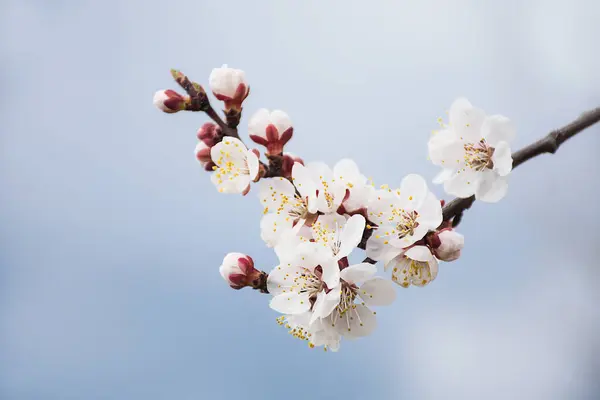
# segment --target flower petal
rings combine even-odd
[[[255,180],[259,173],[259,160],[256,154],[251,150],[247,150],[246,154],[247,156],[246,161],[248,169],[248,175],[250,180]]]
[[[429,262],[435,258],[429,248],[425,246],[415,246],[404,252],[405,256],[411,259],[419,261]]]
[[[367,281],[362,285],[360,287],[358,293],[367,306],[385,306],[391,304],[396,298],[396,290],[390,281],[380,277],[376,277]]]
[[[419,215],[417,220],[419,224],[419,227],[424,226],[428,230],[434,230],[441,224],[443,219],[441,203],[437,198],[432,192],[428,192],[427,196],[421,205],[418,210]],[[424,235],[419,237],[417,240],[421,239]],[[414,237],[417,237],[416,232]]]
[[[516,137],[516,131],[514,126],[510,119],[501,115],[492,115],[485,119],[481,129],[482,133],[482,137],[486,140],[487,144],[493,147],[496,147],[498,143],[502,141],[510,143]]]
[[[316,183],[313,181],[311,173],[305,166],[295,161],[292,172],[293,183],[302,197],[308,199],[308,211],[311,213],[317,213],[317,192],[316,194],[317,188]]]
[[[451,106],[449,113],[450,119],[450,125],[460,140],[468,142],[481,140],[481,128],[486,117],[486,115],[484,111],[478,108],[473,107],[471,103],[465,98],[457,98]]]
[[[299,314],[308,311],[311,306],[308,293],[304,293],[300,294],[292,292],[290,293],[282,293],[275,296],[271,299],[270,303],[270,307],[276,311],[285,314]]]
[[[264,215],[260,222],[261,236],[262,240],[266,243],[268,247],[273,247],[277,245],[279,241],[286,238],[286,232],[292,231],[292,222],[290,217],[282,214],[273,213],[269,213]]]
[[[449,129],[444,129],[432,135],[428,143],[429,157],[433,164],[447,168],[458,168],[462,165],[464,158],[464,146],[462,141],[458,138],[453,130]]]
[[[317,318],[325,318],[329,316],[339,304],[341,291],[339,287],[335,287],[326,294],[324,291],[319,292],[317,299],[313,308],[313,314],[310,321],[311,325]]]
[[[455,172],[451,169],[444,169],[434,177],[433,182],[435,184],[440,184],[451,178],[454,173]]]
[[[349,218],[344,225],[339,236],[340,244],[339,251],[337,255],[338,259],[343,257],[347,257],[358,245],[362,239],[366,223],[365,219],[362,215],[356,214]]]
[[[342,270],[340,274],[341,279],[349,283],[354,284],[365,281],[369,279],[376,273],[377,269],[375,265],[368,263],[361,263],[359,264],[352,265]]]
[[[428,192],[427,184],[424,178],[417,174],[409,174],[403,178],[400,188],[400,200],[401,198],[400,207],[409,210],[416,210],[424,200]]]
[[[287,113],[280,110],[273,110],[270,115],[270,119],[271,123],[275,126],[278,132],[279,138],[288,128],[292,127],[292,123]]]
[[[466,168],[460,171],[457,171],[451,178],[444,182],[444,188],[447,193],[462,198],[467,198],[474,194],[478,186],[481,179],[480,173],[469,168]]]
[[[508,143],[504,141],[499,141],[496,146],[493,154],[492,159],[494,166],[493,170],[501,176],[506,176],[511,172],[512,168],[513,158],[512,160],[511,150]]]
[[[377,325],[376,317],[373,312],[367,307],[360,304],[355,304],[349,309],[335,322],[334,326],[337,331],[344,336],[349,335],[353,337],[361,337],[366,336],[373,332]]]
[[[327,261],[320,264],[323,270],[322,277],[323,283],[324,281],[328,288],[334,288],[338,286],[340,281],[340,271],[339,266],[336,259],[331,259]]]
[[[270,122],[270,114],[267,108],[260,108],[250,119],[248,125],[248,131],[249,135],[255,135],[266,139],[266,128]]]
[[[499,176],[495,171],[484,171],[484,177],[481,182],[477,191],[475,194],[477,199],[486,202],[492,203],[497,202],[503,198],[506,195],[508,187],[507,176]]]

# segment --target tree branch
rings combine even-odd
[[[527,161],[540,155],[546,153],[554,154],[565,141],[587,128],[599,122],[600,122],[600,107],[582,113],[577,119],[565,126],[551,132],[543,138],[512,154],[513,162],[513,169]],[[456,198],[443,207],[443,221],[453,220],[453,226],[457,226],[461,219],[464,211],[472,206],[475,200],[474,196],[467,198]]]

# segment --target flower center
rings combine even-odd
[[[492,157],[494,153],[494,148],[490,146],[486,143],[485,139],[481,139],[478,143],[468,143],[464,144],[464,148],[465,152],[464,159],[467,166],[477,171],[482,171],[485,169],[493,169],[493,164]]]
[[[397,223],[396,227],[398,238],[401,239],[407,236],[414,235],[414,231],[419,225],[417,219],[419,215],[418,212],[413,210],[408,212],[404,211],[400,213],[400,221]]]

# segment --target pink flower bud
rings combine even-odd
[[[236,69],[228,68],[225,63],[221,68],[214,68],[211,73],[209,79],[209,85],[215,97],[225,103],[225,110],[228,111],[232,109],[241,110],[241,105],[249,93],[249,87],[246,80],[244,71]]]
[[[219,270],[223,278],[227,281],[231,288],[238,290],[244,287],[253,285],[253,281],[259,278],[261,272],[254,268],[254,263],[251,257],[240,253],[228,253],[225,257]]]
[[[181,95],[173,90],[161,90],[156,92],[153,99],[153,103],[157,108],[166,113],[175,113],[184,109],[185,107],[186,99]]]
[[[287,152],[286,151],[283,155],[282,166],[281,170],[282,172],[282,176],[287,178],[291,177],[292,173],[292,170],[295,162],[297,162],[302,165],[304,165],[304,161],[299,157],[291,153]]]
[[[196,145],[195,152],[195,154],[197,159],[201,164],[202,166],[206,166],[207,163],[211,163],[212,162],[211,155],[211,146],[208,146],[205,142],[201,141]]]
[[[249,133],[250,139],[256,143],[266,147],[268,154],[275,155],[281,154],[284,146],[292,137],[293,133],[293,129],[291,121],[288,115],[284,112],[279,110],[275,110],[271,112],[263,108],[256,112],[251,118],[249,122]]]
[[[220,142],[223,136],[222,131],[220,127],[213,123],[207,122],[201,126],[197,132],[198,139],[205,143],[207,146],[211,147],[215,145],[216,143]]]
[[[453,261],[459,258],[461,254],[461,251],[464,246],[464,236],[450,229],[446,229],[448,230],[443,230],[437,234],[439,241],[439,246],[433,249],[435,256],[439,259],[443,261]]]

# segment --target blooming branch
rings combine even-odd
[[[512,154],[513,161],[512,166],[513,169],[531,159],[546,153],[554,154],[565,141],[591,126],[600,122],[600,107],[582,113],[577,119],[562,127],[551,132],[541,139]],[[470,208],[475,200],[475,196],[471,196],[467,198],[456,198],[443,207],[443,217],[444,221],[452,221],[452,226],[457,226],[460,222],[464,211]]]
[[[185,91],[186,97],[170,89],[157,92],[153,101],[157,108],[168,114],[184,111],[204,111],[213,122],[204,123],[197,132],[196,157],[219,192],[247,195],[254,184],[262,210],[259,233],[267,247],[273,248],[279,261],[268,273],[256,268],[253,257],[235,251],[226,255],[219,270],[227,285],[236,290],[248,287],[272,295],[269,306],[281,315],[276,322],[286,327],[291,335],[306,342],[310,346],[338,351],[342,340],[367,336],[375,330],[377,323],[376,312],[372,308],[391,304],[396,298],[396,288],[425,287],[436,279],[444,262],[452,262],[461,258],[465,237],[455,230],[464,212],[476,199],[487,203],[499,202],[507,193],[509,174],[520,164],[543,153],[554,153],[562,143],[584,129],[600,121],[600,108],[589,111],[573,122],[515,153],[511,153],[511,143],[516,135],[516,129],[506,116],[487,114],[464,98],[457,98],[450,108],[448,121],[429,139],[428,146],[430,160],[442,169],[433,182],[443,184],[445,193],[459,197],[447,204],[431,192],[425,179],[416,173],[401,178],[399,188],[382,185],[378,188],[360,172],[358,165],[351,159],[341,159],[332,167],[322,162],[305,163],[301,158],[285,151],[295,133],[291,118],[282,110],[258,109],[248,121],[248,136],[252,142],[264,148],[264,162],[258,149],[250,149],[241,141],[238,130],[242,115],[242,105],[250,91],[244,72],[224,66],[211,71],[209,82],[212,93],[224,105],[222,118],[212,106],[203,87],[178,71],[172,69],[172,76]],[[350,256],[357,248],[365,251],[366,257],[362,263],[351,264]],[[390,279],[376,276],[379,262]]]

